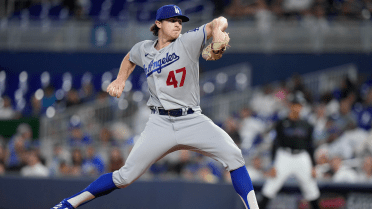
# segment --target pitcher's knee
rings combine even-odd
[[[234,148],[228,150],[225,155],[226,157],[227,170],[230,171],[237,169],[245,165],[245,162],[240,149],[238,147]]]
[[[137,172],[129,172],[124,166],[118,170],[113,172],[113,181],[118,188],[124,188],[128,186],[134,182],[139,176],[139,175],[134,174]]]

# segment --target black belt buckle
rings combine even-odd
[[[172,110],[168,110],[168,115],[170,116],[177,117],[182,116],[182,109],[174,109]]]
[[[166,115],[176,117],[182,116],[183,114],[183,109],[176,109],[168,110],[160,109],[159,107],[158,112],[158,114],[161,115]],[[187,110],[187,114],[191,114],[195,112],[190,108]],[[156,113],[156,109],[154,108],[150,108],[152,111],[152,113]]]

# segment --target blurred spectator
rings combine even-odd
[[[312,11],[315,17],[317,17],[319,19],[325,19],[326,15],[330,12],[330,6],[331,8],[330,2],[332,1],[326,0],[315,0],[312,9]]]
[[[185,150],[179,150],[174,152],[173,152],[164,157],[165,158],[166,158],[169,164],[169,167],[168,172],[171,172],[175,174],[180,175],[182,171],[187,165],[191,163],[193,153],[191,151]]]
[[[67,92],[66,97],[66,106],[67,108],[72,106],[81,104],[81,101],[78,93],[76,89],[72,88],[71,87],[70,91]]]
[[[91,6],[91,1],[79,0],[78,1],[72,0],[66,0],[64,1],[69,2],[70,13],[71,13],[75,11],[75,16],[80,19],[84,19],[88,18]]]
[[[42,102],[39,98],[38,100],[34,94],[31,98],[31,104],[30,115],[33,116],[40,116],[45,110],[44,108],[43,110]]]
[[[339,129],[345,131],[353,129],[356,127],[356,122],[355,118],[352,113],[351,110],[352,105],[353,101],[348,97],[343,99],[340,102],[340,109],[339,114],[333,116],[335,122]]]
[[[255,138],[260,134],[264,132],[266,128],[266,124],[261,120],[259,118],[255,117],[252,115],[253,113],[251,109],[247,108],[243,108],[240,112],[241,122],[240,121],[239,134],[242,140],[240,148],[241,147],[243,149],[247,149],[251,148]]]
[[[333,155],[336,154],[343,157],[345,159],[350,159],[354,157],[355,157],[361,144],[363,144],[364,139],[367,137],[367,133],[364,131],[360,129],[356,129],[348,131],[347,131],[343,133],[340,137],[336,138],[332,143],[328,144],[329,153]]]
[[[92,144],[93,141],[90,135],[86,133],[85,134],[81,128],[81,123],[79,118],[77,117],[79,116],[72,116],[70,124],[70,132],[69,145],[72,147],[84,147],[84,146]]]
[[[242,141],[239,133],[239,126],[237,120],[232,117],[228,117],[225,121],[223,125],[223,128],[226,132],[233,140],[239,147]]]
[[[197,173],[197,177],[201,182],[210,183],[218,183],[219,180],[218,177],[213,174],[210,168],[206,166],[201,166],[203,167],[200,167]]]
[[[357,182],[358,178],[358,176],[356,172],[351,168],[343,164],[342,159],[342,157],[338,156],[334,156],[331,160],[331,168],[333,173],[332,180],[333,182],[342,183],[340,182],[347,183],[353,183]]]
[[[309,120],[314,126],[314,131],[313,135],[314,143],[317,147],[318,146],[325,142],[327,134],[326,132],[327,130],[326,126],[327,122],[326,111],[326,105],[323,103],[319,104],[315,107],[315,114],[312,115]]]
[[[89,102],[93,101],[95,99],[96,93],[93,84],[89,82],[90,83],[84,83],[79,91],[79,96],[81,100],[82,103]]]
[[[72,152],[72,160],[71,175],[74,176],[81,176],[82,172],[83,158],[81,150],[77,148],[75,148]]]
[[[303,82],[303,80],[302,76],[296,73],[292,75],[291,82],[290,91],[294,94],[298,94],[296,93],[301,92],[304,97],[305,97],[306,101],[312,103],[313,101],[311,92],[309,91],[308,90]]]
[[[49,176],[49,172],[48,168],[41,163],[39,158],[36,152],[32,150],[27,152],[27,165],[21,169],[21,175],[27,177],[45,177]]]
[[[110,153],[110,159],[108,165],[108,172],[112,172],[118,170],[123,166],[124,166],[125,161],[121,153],[120,149],[114,147]]]
[[[359,176],[359,181],[362,182],[372,182],[372,155],[369,155],[365,157],[363,161],[362,170]]]
[[[264,118],[264,119],[271,118],[275,112],[277,112],[279,107],[280,107],[277,103],[275,95],[273,95],[273,91],[271,86],[269,85],[265,85],[263,91],[255,92],[252,97],[251,101],[250,106],[251,107],[253,112],[257,113],[258,116]]]
[[[356,87],[348,77],[345,77],[342,81],[340,89],[335,89],[333,93],[335,98],[339,100],[345,99],[346,98],[351,94],[355,94],[356,92]]]
[[[103,161],[96,153],[96,151],[94,147],[90,145],[90,146],[87,147],[86,152],[86,157],[82,165],[82,173],[85,175],[94,176],[98,176],[104,174],[105,170],[105,165]]]
[[[66,7],[67,8],[68,8],[70,14],[72,14],[72,15],[76,13],[77,14],[79,14],[79,10],[80,8],[78,3],[81,1],[77,0],[62,0],[62,5]]]
[[[198,171],[199,166],[196,164],[189,164],[183,168],[181,172],[181,178],[187,181],[194,181],[196,177],[195,178],[196,174],[195,176],[197,169]]]
[[[225,169],[221,165],[211,158],[195,152],[186,151],[181,153],[181,157],[184,162],[181,172],[181,177],[186,180],[191,181],[196,181],[210,183],[216,183],[224,179],[224,173]]]
[[[54,146],[53,151],[53,157],[49,163],[48,161],[48,166],[50,171],[50,175],[52,176],[61,174],[58,172],[61,170],[61,166],[62,162],[66,164],[67,167],[70,163],[71,165],[71,156],[69,152],[65,149],[64,148],[61,144],[58,144]],[[64,172],[67,169],[63,169]],[[63,173],[62,175],[64,175]]]
[[[96,102],[97,106],[102,106],[102,108],[100,108],[96,109],[95,114],[95,116],[99,122],[103,123],[112,121],[114,117],[114,113],[112,108],[105,105],[109,104],[109,98],[107,93],[103,91],[99,91],[97,95],[96,96]]]
[[[367,154],[368,155],[372,155],[372,129],[366,136],[363,140],[363,142],[356,148],[357,156],[363,156]]]
[[[340,14],[346,16],[350,18],[358,19],[362,19],[361,12],[364,7],[363,1],[355,0],[345,0],[347,1],[342,1],[342,4],[340,10]]]
[[[314,155],[316,163],[315,169],[316,173],[316,176],[317,180],[330,180],[332,176],[331,172],[330,174],[331,169],[328,154],[327,149],[318,148]]]
[[[31,149],[34,150],[34,151],[37,155],[39,159],[43,165],[46,165],[46,160],[44,156],[42,154],[41,149],[41,145],[40,140],[36,139],[38,140],[35,139],[31,141]]]
[[[27,124],[23,123],[18,126],[17,131],[17,132],[11,139],[8,143],[8,147],[9,155],[7,158],[7,170],[12,171],[18,171],[22,168],[25,163],[26,156],[26,152],[31,146],[32,131],[31,127]]]
[[[200,181],[200,179],[198,179],[198,172],[200,168],[204,164],[204,156],[198,153],[194,152],[187,152],[189,153],[183,152],[185,153],[181,153],[180,157],[182,157],[184,161],[186,161],[188,162],[183,165],[181,172],[181,177],[186,180],[189,181]]]
[[[330,117],[327,119],[326,126],[326,139],[325,143],[329,143],[328,144],[332,143],[338,139],[338,137],[342,134],[342,130],[340,130],[338,126],[336,124],[334,119]]]
[[[153,164],[151,165],[149,169],[152,175],[156,178],[164,179],[166,178],[164,178],[167,173],[169,169],[169,164],[167,160],[167,156],[165,156]],[[174,173],[170,173],[171,175]]]
[[[61,176],[71,176],[72,174],[72,167],[69,166],[65,161],[61,161],[58,168],[58,175]]]
[[[340,110],[340,104],[338,100],[334,98],[332,94],[331,93],[327,93],[321,96],[321,102],[324,102],[326,105],[326,115],[329,116],[338,114]]]
[[[138,139],[138,136],[133,136],[132,134],[132,130],[131,129],[126,123],[118,121],[111,125],[111,130],[112,136],[115,141],[115,143],[118,143],[123,151],[124,157],[128,157],[129,154],[134,145],[134,139],[137,137]]]
[[[368,94],[372,87],[372,77],[368,78],[364,77],[366,76],[360,75],[361,79],[358,79],[363,83],[360,85],[359,92],[362,99],[365,99],[367,94]]]
[[[358,126],[366,131],[371,130],[372,124],[372,89],[371,87],[366,95],[365,100],[364,99],[362,110],[358,113],[357,114],[358,122]]]
[[[49,107],[53,105],[56,101],[57,100],[55,96],[54,87],[50,85],[49,84],[46,88],[45,86],[44,93],[44,98],[43,96],[41,102],[44,109],[45,110]]]
[[[109,154],[112,147],[116,145],[115,140],[113,139],[111,131],[107,127],[103,127],[100,131],[99,136],[99,143],[97,148],[97,152],[104,162],[106,164],[108,163],[110,158]]]
[[[256,181],[263,180],[264,178],[264,174],[262,166],[262,160],[259,155],[256,155],[251,161],[250,165],[248,165],[246,166],[249,174],[252,181]]]
[[[314,2],[314,0],[303,0],[299,1],[295,0],[274,0],[273,5],[273,11],[279,16],[289,17],[295,15],[310,15],[311,13],[311,9]]]
[[[12,108],[12,104],[11,100],[8,96],[4,96],[1,98],[0,96],[0,120],[6,120],[13,119],[15,117],[16,113],[14,109]]]

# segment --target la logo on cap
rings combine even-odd
[[[174,5],[175,11],[175,13],[179,14],[180,13],[178,8],[175,6]]]

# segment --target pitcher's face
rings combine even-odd
[[[169,37],[170,40],[173,40],[178,38],[182,30],[182,21],[180,18],[174,17],[173,18],[169,18],[162,21],[161,22],[157,21],[156,23],[162,32],[162,36]]]

